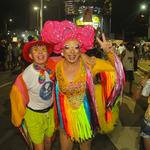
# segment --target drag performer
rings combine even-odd
[[[93,48],[94,34],[94,28],[91,26],[78,27],[69,21],[66,20],[61,22],[57,21],[47,21],[44,26],[41,33],[42,39],[48,43],[53,44],[54,48],[53,49],[55,53],[61,53],[62,59],[56,66],[56,99],[57,109],[59,118],[60,126],[60,140],[61,150],[71,150],[73,146],[74,141],[78,142],[81,150],[90,150],[91,141],[94,136],[98,131],[107,133],[105,132],[111,131],[117,118],[118,112],[118,104],[123,86],[124,79],[124,75],[122,65],[120,61],[113,51],[112,44],[106,40],[103,33],[101,41],[98,37],[97,39],[99,44],[104,51],[108,57],[108,60],[105,60],[94,58],[89,59],[89,63],[85,63],[84,59],[80,55],[85,52],[89,49]],[[97,74],[101,82],[95,85],[93,83],[93,79]]]
[[[54,97],[54,71],[46,68],[45,66],[47,62],[49,54],[53,51],[51,47],[48,43],[41,41],[32,41],[27,43],[26,43],[23,49],[23,56],[26,61],[31,63],[17,78],[16,82],[13,84],[12,89],[10,94],[11,104],[11,120],[14,126],[19,128],[22,134],[25,138],[30,146],[31,149],[34,148],[34,150],[50,150],[51,146],[51,138],[53,135],[55,126],[54,119],[54,109],[53,105]],[[31,139],[31,141],[28,140]]]

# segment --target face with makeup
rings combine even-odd
[[[72,40],[67,40],[64,44],[63,51],[64,57],[66,60],[67,61],[70,63],[74,63],[78,61],[80,57],[80,53],[81,55],[80,50],[80,44],[78,40],[74,39]]]
[[[45,65],[47,61],[48,57],[48,53],[47,48],[45,45],[36,45],[32,47],[30,51],[29,56],[33,61],[35,63],[39,65]]]

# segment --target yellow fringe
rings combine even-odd
[[[79,142],[81,142],[90,138],[93,136],[93,133],[91,129],[89,121],[84,108],[84,104],[82,103],[80,107],[77,109],[72,108],[72,107],[68,101],[66,97],[64,103],[65,107],[65,111],[68,124],[69,131],[71,140]]]
[[[102,100],[102,89],[101,85],[95,85],[95,91],[96,103],[98,110],[97,108],[98,114],[98,118],[100,126],[100,128],[101,128],[99,132],[102,133],[106,133],[111,132],[114,128],[114,126],[118,118],[119,110],[118,106],[116,105],[114,109],[112,111],[112,121],[108,122],[106,121],[105,116],[105,104]]]

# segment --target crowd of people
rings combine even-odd
[[[133,47],[134,48],[132,48],[136,57],[136,59],[140,60],[143,59],[150,59],[150,42],[142,41],[137,41],[139,42],[132,40],[125,41],[127,40],[123,41],[119,44],[117,44],[114,42],[113,44],[115,48],[118,55],[121,55],[122,53],[126,48],[126,46],[128,42],[132,43]]]
[[[116,50],[118,53],[118,57],[119,55],[120,59],[122,62],[124,69],[126,77],[126,85],[128,82],[128,90],[126,94],[132,97],[133,99],[133,100],[137,101],[141,99],[142,101],[142,97],[145,97],[147,100],[147,104],[148,104],[144,117],[142,121],[141,127],[141,131],[140,135],[143,139],[144,143],[144,146],[145,150],[149,150],[150,148],[150,108],[149,103],[150,105],[150,71],[146,72],[144,76],[144,79],[141,80],[134,91],[133,90],[134,72],[137,71],[138,67],[137,65],[139,60],[143,59],[148,60],[150,60],[150,43],[148,42],[147,44],[147,42],[140,44],[139,42],[138,44],[131,41],[129,41],[124,44],[122,42],[118,48],[116,45]]]
[[[116,52],[122,62],[126,76],[126,80],[128,85],[129,83],[129,88],[127,93],[130,96],[134,95],[133,94],[132,88],[134,79],[134,72],[138,70],[138,62],[142,60],[150,60],[149,53],[150,55],[150,43],[148,42],[135,42],[131,40],[128,41],[124,42],[123,42],[118,45],[115,43],[113,43],[113,45],[116,50]]]
[[[10,41],[10,42],[5,40],[1,40],[0,43],[0,71],[2,71],[13,70],[19,66],[21,66],[21,59],[22,51],[22,47],[24,44],[24,42],[20,40],[21,41],[15,42]]]
[[[12,87],[10,95],[11,105],[11,120],[14,126],[19,128],[25,138],[31,149],[38,150],[47,150],[51,149],[54,136],[56,131],[59,131],[60,147],[61,150],[72,150],[74,141],[75,142],[79,143],[80,149],[83,150],[91,150],[91,141],[97,133],[106,133],[112,131],[115,127],[119,112],[119,106],[122,99],[122,95],[125,84],[125,77],[130,86],[127,94],[132,95],[132,82],[134,78],[133,72],[137,69],[136,58],[136,52],[138,59],[141,56],[135,46],[132,42],[128,42],[124,45],[120,45],[118,49],[111,42],[107,40],[103,33],[101,38],[96,37],[97,46],[94,50],[95,29],[91,26],[77,27],[75,24],[66,20],[64,21],[47,21],[42,30],[40,36],[41,36],[40,40],[35,40],[33,39],[25,44],[22,49],[22,54],[23,58],[28,64],[18,76]],[[150,128],[149,118],[150,114],[148,109],[146,113],[148,117],[143,118],[146,123],[146,132],[144,127],[141,133],[145,139],[146,136],[145,147],[149,148]],[[142,95],[148,97],[150,92],[145,93],[144,90],[150,89],[146,81],[141,84],[143,88]],[[94,56],[88,56],[91,49],[93,54],[98,49],[102,49]],[[98,54],[101,57],[97,57]]]

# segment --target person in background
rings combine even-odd
[[[19,43],[15,42],[12,42],[12,69],[16,69],[17,65],[18,67],[18,63],[19,51],[17,45]]]
[[[150,148],[150,71],[140,83],[137,90],[136,91],[136,95],[135,100],[139,100],[143,98],[141,97],[146,97],[148,101],[148,106],[145,113],[142,124],[141,125],[141,134],[140,134],[144,141],[144,144],[145,150],[149,150]]]
[[[134,71],[137,71],[138,67],[138,64],[139,56],[137,43],[135,43],[134,46]]]
[[[129,86],[127,93],[130,97],[132,94],[132,88],[134,77],[134,44],[131,42],[126,42],[128,43],[124,46],[126,46],[126,50],[122,52],[124,53],[120,54],[122,55],[121,58],[122,56],[122,61],[125,72],[126,78],[127,83],[126,86]]]
[[[5,42],[6,44],[5,40],[1,40],[0,43],[0,70],[5,71],[6,67],[5,65],[6,59],[6,46]]]
[[[7,69],[12,69],[12,46],[11,41],[9,44],[8,42],[7,53]]]
[[[125,53],[126,48],[123,42],[118,46],[117,51],[118,51],[118,55],[120,58],[122,62],[123,56],[122,58],[124,51]]]

